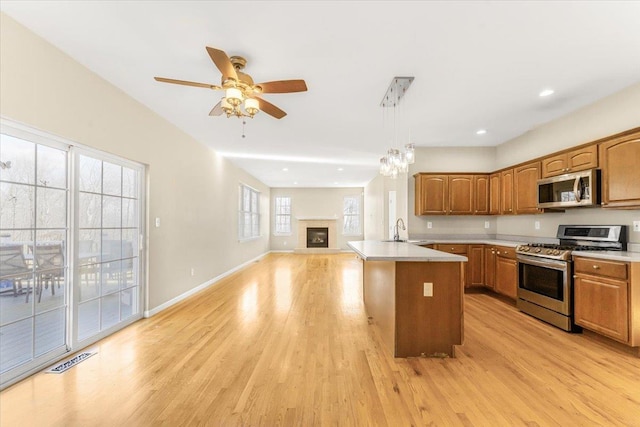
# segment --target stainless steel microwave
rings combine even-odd
[[[589,206],[594,206],[600,204],[600,170],[594,169],[572,173],[570,173],[538,180],[537,185],[537,208],[563,208]]]

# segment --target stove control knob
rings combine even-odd
[[[533,250],[537,253],[540,253],[541,251],[541,249],[540,248],[536,248]]]
[[[550,254],[549,255],[553,253],[553,250],[549,249],[547,249],[546,252],[546,254]]]
[[[553,253],[554,255],[558,255],[560,254],[560,250],[554,250]]]

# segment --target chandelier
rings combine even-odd
[[[381,105],[384,108],[393,108],[393,132],[394,134],[392,147],[388,149],[386,154],[380,160],[380,173],[385,176],[396,179],[400,173],[407,173],[409,164],[415,163],[415,145],[409,140],[404,146],[403,152],[398,147],[400,145],[397,129],[397,125],[396,121],[399,103],[415,77],[394,77],[382,100]]]

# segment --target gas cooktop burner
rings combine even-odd
[[[569,261],[573,251],[597,251],[616,250],[618,251],[626,249],[625,226],[564,226],[560,225],[558,232],[559,244],[533,243],[519,246],[515,249],[517,254],[548,258]]]

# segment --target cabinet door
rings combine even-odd
[[[448,209],[448,175],[439,175],[419,174],[415,176],[416,182],[415,201],[416,211],[416,215],[442,215],[447,213]]]
[[[540,162],[534,162],[516,168],[514,174],[514,193],[515,214],[539,213],[537,206],[537,182],[540,177]]]
[[[484,245],[469,245],[468,257],[469,259],[468,263],[469,265],[469,286],[479,286],[484,284]]]
[[[567,157],[567,153],[551,156],[543,159],[541,163],[541,174],[543,178],[559,175],[564,173],[568,170]]]
[[[517,264],[516,260],[500,256],[497,256],[496,261],[495,291],[511,298],[516,299],[517,297]]]
[[[474,196],[474,214],[480,215],[484,215],[489,214],[489,175],[475,175],[473,179],[474,181],[473,189],[474,191],[473,198]]]
[[[602,143],[599,145],[600,165],[602,172],[602,205],[606,207],[620,207],[631,208],[640,207],[640,167],[638,167],[640,156],[640,131],[633,134]]]
[[[500,213],[500,194],[501,186],[500,177],[500,173],[495,173],[490,175],[489,179],[490,183],[490,187],[489,194],[490,198],[489,209],[489,214],[496,215]]]
[[[495,247],[485,246],[484,249],[484,270],[485,276],[484,281],[484,285],[494,290],[495,285],[496,265],[496,252]]]
[[[501,172],[500,179],[501,188],[500,195],[500,214],[514,214],[513,205],[513,184],[514,180],[513,173],[513,168],[505,171]]]
[[[567,153],[567,165],[568,171],[573,172],[590,169],[598,167],[598,148],[596,144],[588,146]]]
[[[450,175],[448,184],[449,198],[449,213],[456,215],[467,214],[465,215],[473,214],[473,175]]]
[[[607,279],[602,277],[577,274],[574,281],[574,309],[575,323],[585,328],[608,336],[619,341],[629,342],[628,325],[628,299],[627,282],[623,281]]]

